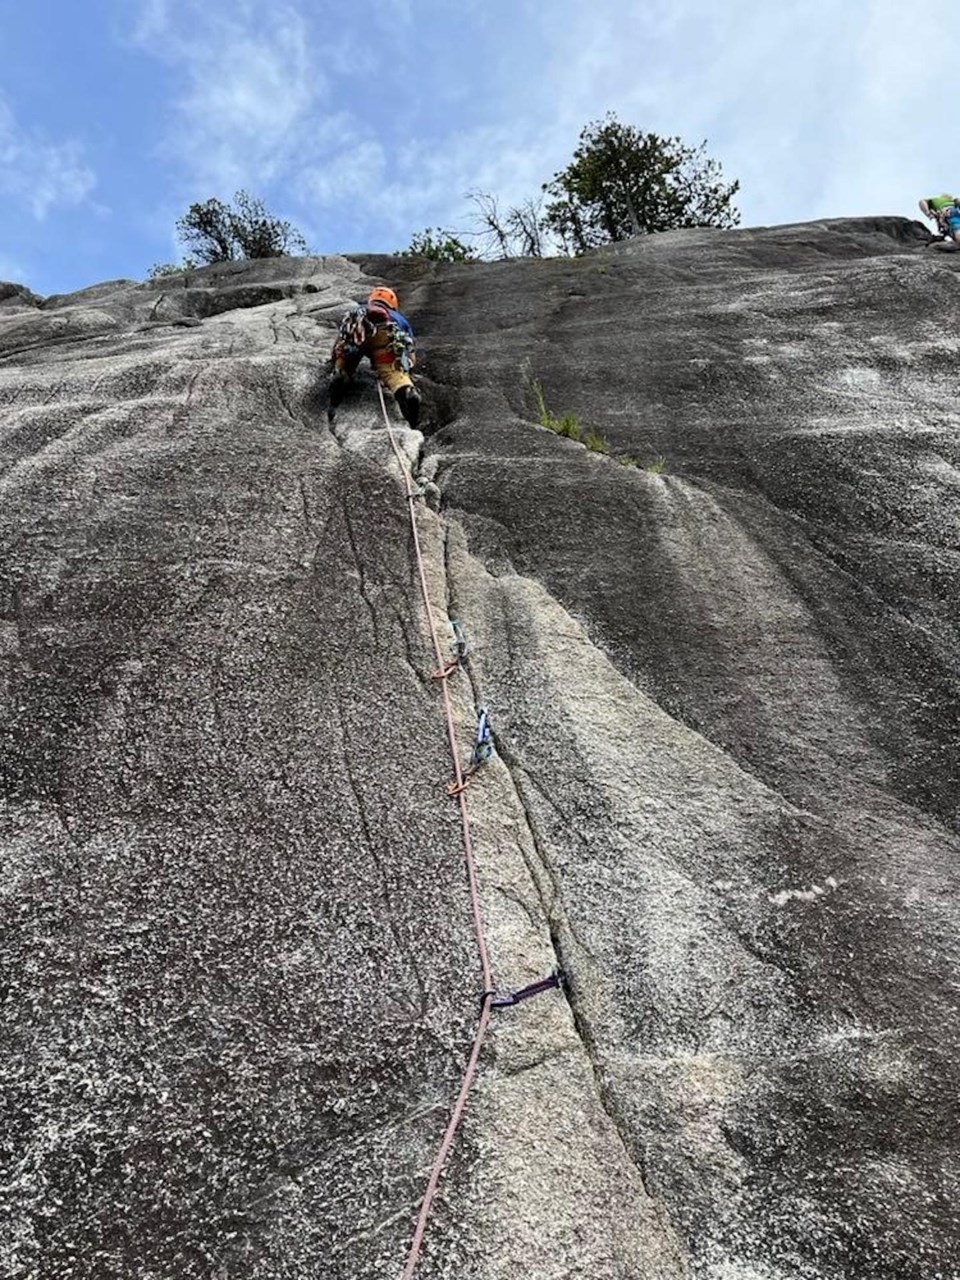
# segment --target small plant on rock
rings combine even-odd
[[[609,453],[609,446],[605,436],[601,433],[593,429],[589,429],[583,436],[583,442],[587,449],[594,452],[605,453]]]
[[[540,425],[563,437],[578,441],[582,441],[584,437],[584,427],[577,415],[570,413],[558,416],[547,406],[541,383],[535,379],[530,383],[536,404],[538,419]]]
[[[400,252],[399,256],[421,256],[433,261],[457,263],[477,260],[478,255],[472,246],[466,244],[451,232],[440,228],[428,228],[414,235],[408,248]]]
[[[641,457],[634,455],[619,455],[616,459],[620,465],[641,469],[654,474],[663,474],[667,469],[666,458],[661,454],[655,457],[651,462],[645,462]]]
[[[538,379],[533,379],[531,383],[531,389],[536,403],[539,425],[552,430],[555,429],[555,417],[546,404],[542,386]]]
[[[577,416],[572,414],[566,414],[555,420],[553,429],[560,436],[578,441],[582,441],[584,437],[582,424]]]
[[[181,263],[155,263],[148,272],[148,280],[153,281],[180,274],[195,267],[195,263],[189,259]]]

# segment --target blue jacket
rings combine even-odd
[[[414,338],[414,331],[410,322],[399,310],[392,309],[384,303],[378,301],[372,304],[368,304],[367,310],[378,310],[382,309],[396,325],[412,339]]]

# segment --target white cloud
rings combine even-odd
[[[10,282],[18,282],[22,283],[27,273],[25,267],[15,260],[6,256],[0,255],[0,280]]]
[[[387,164],[386,154],[382,145],[376,139],[368,138],[334,154],[319,165],[305,168],[296,184],[303,195],[318,205],[326,207],[358,197],[379,203],[376,195],[384,190],[384,180]]]
[[[899,22],[899,9],[887,0],[873,0],[857,31],[849,70],[848,91],[828,153],[819,214],[904,212],[919,217],[917,199],[960,185],[950,140],[950,123],[941,108],[940,86],[950,85],[960,50],[960,23],[945,10],[935,38],[929,29]],[[853,193],[858,203],[851,207]]]
[[[624,121],[663,135],[678,135],[694,146],[707,139],[707,153],[721,161],[727,178],[743,179],[743,204],[762,220],[787,221],[800,198],[816,189],[838,113],[842,111],[848,80],[844,66],[855,19],[826,0],[809,0],[802,6],[769,5],[753,0],[728,0],[722,7],[704,0],[656,0],[616,13],[608,0],[597,0],[569,22],[544,30],[545,66],[538,82],[557,95],[556,125],[566,133],[565,154],[554,151],[557,167],[569,160],[580,127],[613,109]]]
[[[931,189],[960,184],[956,171],[944,171],[950,162],[949,123],[942,109],[944,86],[950,85],[960,50],[960,19],[954,9],[942,9],[934,27],[903,22],[900,0],[863,0],[842,7],[833,0],[805,0],[804,4],[773,5],[757,0],[646,0],[642,6],[616,6],[609,0],[594,0],[590,7],[570,11],[562,23],[543,24],[544,65],[523,89],[536,113],[543,112],[542,88],[557,100],[556,120],[579,126],[610,108],[641,128],[680,135],[691,144],[708,138],[708,153],[722,161],[726,177],[742,179],[740,202],[747,222],[782,222],[817,217],[888,213],[915,214],[917,198]]]
[[[469,230],[468,189],[490,191],[506,208],[531,196],[570,160],[581,128],[610,110],[640,128],[700,143],[743,185],[738,200],[747,222],[780,222],[833,214],[914,211],[918,194],[960,180],[936,169],[943,161],[943,127],[937,128],[929,86],[947,84],[956,61],[958,20],[945,10],[935,42],[922,26],[903,30],[895,0],[873,0],[838,8],[834,0],[804,0],[803,5],[774,5],[754,0],[644,0],[642,6],[595,0],[587,7],[562,0],[549,9],[536,0],[461,0],[454,13],[440,0],[370,5],[365,24],[333,21],[304,0],[140,0],[135,40],[173,69],[175,87],[167,106],[167,148],[189,181],[191,195],[228,195],[242,186],[311,217],[321,209],[327,242],[393,247],[427,224]],[[932,127],[920,128],[926,108]]]
[[[326,86],[311,47],[307,23],[293,4],[277,3],[268,10],[244,0],[228,5],[189,0],[173,9],[165,0],[143,0],[133,36],[134,43],[171,65],[181,80],[168,125],[167,148],[184,164],[192,180],[205,182],[221,194],[242,186],[261,187],[289,169],[308,131],[308,122]]]
[[[433,208],[444,223],[464,222],[464,214],[470,207],[465,194],[475,190],[495,195],[504,208],[538,194],[541,183],[553,174],[544,170],[544,155],[559,147],[561,131],[554,128],[530,128],[514,122],[504,125],[479,127],[459,133],[442,147],[424,150],[412,146],[402,150],[398,156],[396,179],[387,193],[392,210],[398,218],[409,219],[418,209]]]
[[[10,108],[0,99],[0,194],[26,205],[37,220],[43,220],[51,209],[59,205],[75,205],[83,202],[95,186],[96,176],[85,160],[82,146],[74,141],[54,143],[46,140],[36,131],[27,131],[19,126]]]
[[[168,0],[141,0],[131,36],[134,43],[147,45],[166,34],[169,29],[171,20]]]

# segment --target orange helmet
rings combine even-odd
[[[399,310],[398,298],[394,291],[385,287],[377,287],[371,291],[368,298],[368,302],[380,301],[385,303],[389,307],[394,310]]]

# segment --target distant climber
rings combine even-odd
[[[960,244],[960,197],[944,193],[940,195],[921,199],[918,206],[925,217],[934,221],[941,236],[950,241]]]
[[[414,333],[409,320],[400,312],[397,296],[391,288],[379,287],[372,290],[365,304],[357,304],[346,313],[341,321],[332,354],[334,369],[329,386],[328,419],[331,423],[362,358],[368,356],[380,382],[394,397],[404,418],[411,426],[416,427],[419,421],[421,397],[410,375],[416,359]]]

